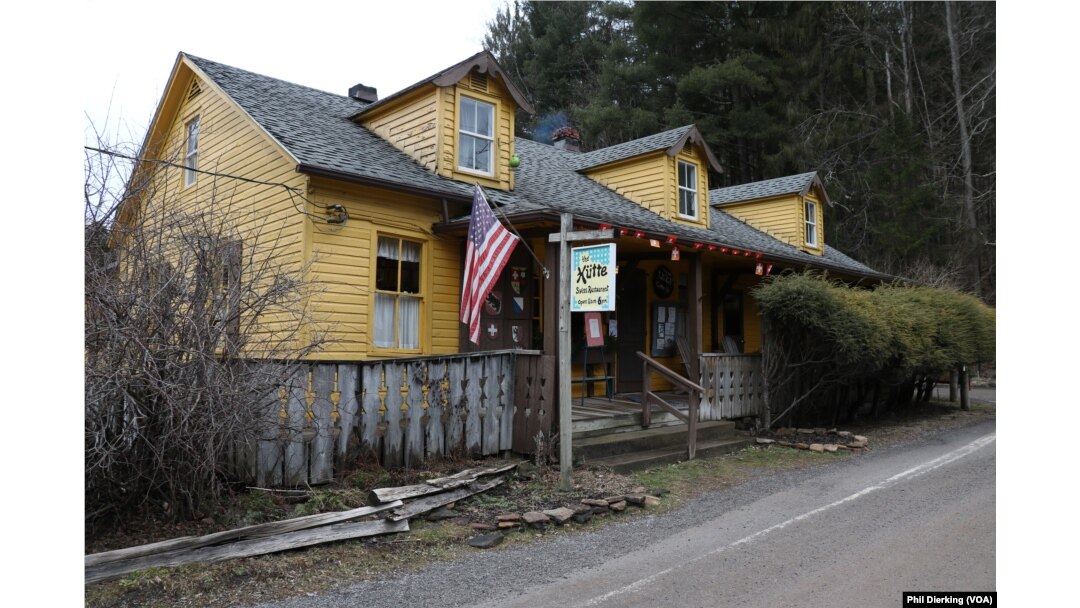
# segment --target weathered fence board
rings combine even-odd
[[[424,391],[426,384],[426,362],[420,361],[414,361],[406,364],[406,378],[408,394],[404,395],[407,409],[405,413],[406,417],[405,438],[405,460],[406,466],[423,461],[425,451],[423,426],[424,418],[427,414]]]
[[[403,416],[403,408],[404,402],[403,387],[405,364],[393,362],[385,364],[385,384],[386,388],[385,409],[385,429],[383,439],[383,455],[382,462],[386,465],[392,467],[399,467],[404,464],[403,451],[403,427],[405,423]]]
[[[359,371],[357,365],[345,364],[338,364],[337,368],[338,376],[338,391],[340,395],[339,412],[339,431],[336,443],[335,465],[341,465],[345,459],[356,455],[351,453],[351,444],[360,434],[352,432],[357,426],[357,417],[360,412],[358,393]]]
[[[482,449],[482,416],[486,415],[483,388],[484,384],[483,367],[483,360],[478,358],[466,360],[466,376],[465,395],[468,405],[465,412],[465,451],[470,454],[480,454]]]
[[[449,381],[446,376],[447,370],[447,362],[443,360],[432,361],[428,368],[427,401],[428,405],[427,416],[427,422],[425,426],[426,456],[433,457],[445,455],[445,429],[447,419],[445,415],[445,404],[448,400]]]
[[[499,419],[502,387],[501,383],[502,369],[502,359],[490,359],[485,361],[484,380],[484,390],[485,398],[482,437],[482,455],[491,455],[497,453],[501,426]]]
[[[332,398],[335,391],[336,366],[313,366],[311,382],[312,386],[311,427],[314,431],[314,436],[309,444],[309,483],[316,484],[330,482],[333,476],[334,437],[336,412]]]
[[[703,385],[705,389],[705,397],[702,402],[701,420],[717,420],[759,415],[763,406],[764,387],[762,379],[760,355],[744,354],[721,354],[707,353],[702,356],[703,364]]]
[[[383,466],[413,466],[428,458],[454,454],[493,455],[512,450],[524,453],[533,452],[535,434],[542,431],[549,436],[554,419],[554,358],[531,351],[497,351],[493,352],[349,363],[303,363],[276,393],[268,397],[265,415],[267,426],[255,443],[234,445],[227,461],[234,474],[264,487],[322,484],[359,456],[374,456]]]
[[[286,437],[284,483],[290,486],[297,486],[307,484],[307,452],[305,444],[305,434],[307,428],[305,396],[307,383],[308,367],[303,367],[296,372],[290,381],[289,397],[286,407],[286,418],[282,421],[285,437]]]

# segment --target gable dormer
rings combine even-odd
[[[606,186],[666,219],[687,225],[705,228],[709,228],[708,199],[708,168],[722,172],[717,160],[694,125],[687,126],[575,156],[570,162],[578,172]]]
[[[814,255],[824,255],[824,207],[832,204],[816,171],[801,174],[713,190],[709,193],[710,206],[723,211],[788,244]]]
[[[513,190],[513,174],[509,163],[514,154],[515,111],[520,108],[531,114],[532,107],[489,53],[482,52],[439,73],[383,99],[374,101],[352,117],[431,171],[443,177],[503,190]]]

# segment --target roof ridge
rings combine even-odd
[[[347,95],[343,95],[276,77],[237,67],[181,51],[181,54],[188,58],[193,60],[197,65],[202,62],[248,74],[285,84],[290,86],[339,98],[344,99],[352,100],[362,105],[368,105],[363,102]]]

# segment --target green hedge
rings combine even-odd
[[[872,290],[848,286],[816,273],[791,273],[767,279],[754,290],[765,329],[763,353],[767,380],[774,389],[773,412],[809,391],[816,393],[801,410],[811,411],[838,400],[837,389],[869,382],[897,386],[944,376],[959,367],[995,360],[995,311],[972,296],[948,289],[904,286],[882,286]]]
[[[833,353],[832,363],[838,366],[853,367],[870,373],[892,369],[928,374],[949,372],[960,364],[973,364],[992,361],[995,355],[995,312],[972,296],[947,289],[903,286],[885,286],[872,290],[849,287],[816,274],[786,274],[772,278],[755,289],[754,296],[771,330],[802,334]]]

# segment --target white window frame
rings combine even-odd
[[[458,161],[457,166],[459,170],[471,172],[492,177],[495,173],[495,137],[497,109],[495,104],[469,96],[462,95],[459,100],[458,109],[459,113],[458,120]],[[466,160],[462,152],[462,142],[465,137],[475,140],[488,141],[488,163],[491,170],[487,171],[474,167],[465,165],[463,161]],[[475,104],[476,108],[487,108],[490,112],[490,123],[491,133],[487,134],[465,130],[463,117],[465,110],[466,101]],[[475,155],[468,160],[472,163],[475,159]],[[480,120],[473,123],[478,125]]]
[[[377,233],[376,238],[376,265],[378,258],[378,242],[383,239],[397,241],[397,290],[380,289],[377,282],[374,285],[374,295],[372,313],[371,342],[375,349],[414,352],[420,352],[423,347],[423,319],[425,298],[424,291],[424,242],[418,240],[386,233]],[[401,266],[403,255],[403,245],[406,241],[417,246],[419,271],[417,292],[403,291],[401,286],[402,274]],[[379,298],[393,298],[392,328],[393,338],[389,343],[380,343],[377,339],[381,330],[375,325],[381,322],[379,316]],[[415,339],[415,345],[403,346],[401,301],[404,297],[415,301],[415,326],[411,328]],[[373,268],[373,273],[377,279],[377,268]]]
[[[197,171],[200,118],[196,117],[188,122],[186,128],[184,167],[184,186],[187,187],[195,184],[197,177]]]
[[[698,195],[698,167],[695,163],[679,160],[677,163],[677,172],[678,212],[679,217],[684,219],[697,220],[699,216],[698,211],[699,204]],[[693,214],[684,213],[683,208],[683,191],[691,194],[690,198],[693,202]],[[692,175],[689,176],[693,186],[684,186],[682,181],[683,175],[682,167],[685,166],[692,170]]]
[[[808,247],[818,248],[817,229],[818,220],[817,217],[817,203],[807,200],[804,203],[804,215],[806,243]]]

